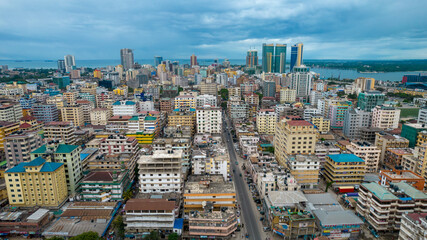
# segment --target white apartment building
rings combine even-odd
[[[206,105],[209,105],[213,107],[217,107],[217,97],[212,95],[204,94],[206,95],[200,95],[196,97],[196,105],[198,108],[202,107]]]
[[[280,103],[291,103],[296,101],[296,90],[294,89],[285,88],[281,88],[280,91]]]
[[[181,193],[183,188],[183,178],[181,168],[182,154],[182,150],[159,150],[153,151],[153,155],[142,155],[138,161],[140,193],[163,193],[174,192]]]
[[[91,124],[94,125],[107,125],[108,120],[112,117],[112,112],[110,109],[102,108],[95,108],[90,112],[90,116]]]
[[[311,121],[311,118],[314,116],[320,115],[321,113],[319,109],[310,107],[308,107],[304,109],[304,120],[309,121]]]
[[[22,108],[20,103],[0,103],[0,121],[19,122],[22,117],[23,117]]]
[[[272,109],[262,109],[258,111],[256,119],[256,123],[257,129],[259,134],[274,134],[275,132],[276,123],[277,117],[275,111]]]
[[[365,161],[366,168],[366,172],[369,172],[374,173],[378,171],[380,159],[381,151],[377,146],[368,142],[363,142],[359,141],[361,142],[352,142],[346,147],[348,152],[353,154],[359,157]]]
[[[127,137],[122,135],[111,135],[106,138],[102,139],[100,143],[100,152],[107,155],[113,155],[123,153],[129,153],[133,154],[137,152],[138,150],[138,142],[135,138],[131,137]]]
[[[399,240],[422,240],[427,239],[427,213],[407,213],[402,216],[399,234]]]
[[[135,102],[122,100],[123,101],[116,101],[116,102],[112,104],[113,111],[113,115],[116,116],[131,116],[137,113],[138,112],[138,108]]]
[[[397,109],[393,107],[385,106],[376,106],[372,111],[372,127],[380,128],[385,129],[394,129],[398,128],[399,121],[400,117],[400,109]]]
[[[259,136],[255,136],[243,135],[239,137],[239,144],[242,151],[242,154],[246,154],[247,156],[251,156],[252,154],[256,154],[258,151],[258,143],[260,139]]]
[[[205,174],[214,175],[219,175],[223,176],[224,180],[228,180],[229,171],[230,165],[229,157],[226,155],[220,155],[213,157],[206,156],[204,152],[200,152],[197,154],[197,158],[193,158],[192,165],[192,174],[195,175],[207,175]]]
[[[427,107],[423,107],[425,108],[420,108],[418,116],[418,120],[417,123],[422,124],[427,124]]]
[[[205,106],[201,108],[197,108],[196,113],[197,133],[199,133],[220,134],[222,131],[222,112],[221,108],[214,107],[208,106],[210,105],[205,105]]]

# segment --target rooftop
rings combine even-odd
[[[268,197],[267,197],[272,206],[275,207],[291,206],[297,204],[301,202],[307,202],[307,199],[301,191],[271,191],[273,192],[269,192]]]
[[[184,196],[188,194],[198,194],[221,193],[235,193],[235,188],[233,182],[224,181],[223,175],[211,175],[207,176],[203,175],[190,175],[185,185]]]
[[[414,199],[427,199],[427,194],[424,193],[420,191],[408,184],[404,182],[400,182],[398,183],[393,183],[393,185],[397,186],[401,191],[410,197]]]
[[[20,163],[16,166],[7,170],[6,169],[6,173],[22,173],[26,172],[26,167],[37,167],[43,165],[40,170],[39,172],[53,172],[63,165],[63,163],[51,162],[45,162],[47,161],[40,157],[37,158],[29,162],[22,162]]]
[[[373,182],[371,183],[362,183],[362,187],[363,186],[366,188],[381,200],[396,200],[398,199],[395,195],[390,192],[385,188],[379,185],[378,183]]]
[[[318,210],[314,210],[313,212],[319,220],[321,225],[324,227],[329,227],[347,225],[363,225],[363,221],[358,217],[354,214],[354,212],[350,210],[332,211]]]
[[[353,154],[336,154],[332,155],[327,155],[332,161],[337,162],[364,162],[364,160],[360,158]]]
[[[169,201],[165,199],[131,199],[129,200],[128,200],[125,206],[125,211],[133,211],[138,210],[136,211],[145,210],[162,210],[171,211],[175,209],[175,202],[173,201]]]
[[[303,120],[291,120],[287,122],[290,126],[313,126],[310,122]]]

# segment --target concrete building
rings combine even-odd
[[[174,227],[175,217],[177,214],[177,210],[174,201],[170,201],[165,199],[131,199],[126,202],[124,210],[124,216],[125,232],[127,236],[132,236],[132,238],[144,238],[150,231],[160,231],[166,234],[172,233]]]
[[[296,96],[298,101],[301,101],[308,102],[308,97],[310,94],[311,87],[312,83],[313,74],[310,72],[310,68],[309,68],[304,65],[300,65],[302,66],[294,67],[293,72],[289,74],[290,88],[296,90]]]
[[[107,171],[92,171],[87,174],[79,183],[79,194],[82,201],[95,201],[99,202],[116,201],[121,201],[123,200],[122,196],[126,189],[129,187],[130,179],[128,175],[130,171]]]
[[[199,84],[200,88],[200,94],[203,95],[210,95],[217,96],[218,94],[218,84],[214,82],[212,83],[202,82]]]
[[[122,135],[113,134],[115,135],[110,135],[106,138],[103,138],[100,142],[100,144],[99,148],[101,153],[108,155],[113,155],[121,153],[126,153],[135,154],[138,150],[138,142],[135,138],[131,137],[127,137]]]
[[[138,110],[138,107],[136,103],[132,101],[127,101],[123,100],[121,101],[117,101],[112,104],[113,114],[113,116],[131,116],[137,114]]]
[[[282,87],[280,90],[279,95],[280,93],[280,103],[292,103],[296,101],[296,91],[295,89],[291,89]]]
[[[3,121],[2,123],[0,120],[0,150],[2,150],[5,148],[4,141],[5,143],[5,138],[14,132],[18,131],[20,126],[18,122],[7,122]]]
[[[207,203],[205,207],[204,211],[197,211],[193,214],[189,216],[189,229],[188,236],[184,236],[184,238],[191,239],[201,239],[205,236],[210,236],[223,239],[228,238],[236,231],[238,222],[236,217],[235,210],[230,208],[222,210],[216,211],[212,211],[210,210],[212,203]]]
[[[54,122],[59,120],[59,112],[56,105],[46,104],[34,104],[33,107],[33,116],[39,121],[41,121],[45,123],[50,122]]]
[[[420,108],[419,111],[418,115],[418,119],[417,123],[422,124],[426,124],[427,122],[427,107],[422,107],[424,108]]]
[[[326,160],[326,156],[329,155],[340,154],[341,152],[340,148],[339,148],[333,144],[328,142],[323,143],[317,144],[316,143],[315,150],[315,154],[318,158],[320,162],[321,166],[321,168],[323,168]]]
[[[217,97],[213,95],[198,95],[196,98],[196,107],[198,108],[202,107],[206,105],[209,105],[213,107],[217,107]]]
[[[381,170],[379,174],[380,180],[379,184],[382,186],[388,186],[395,183],[401,182],[405,182],[412,186],[413,187],[421,191],[423,191],[425,182],[425,179],[420,176],[412,171],[408,170],[402,170],[402,167],[399,167],[399,169],[394,168],[393,170]]]
[[[375,144],[381,151],[380,156],[380,163],[383,163],[386,150],[389,148],[405,148],[409,147],[409,140],[400,136],[401,135],[394,135],[383,131],[381,132],[376,133]]]
[[[375,86],[375,79],[373,78],[368,78],[360,77],[354,80],[356,81],[353,84],[355,91],[358,93],[363,91],[367,91],[374,90]]]
[[[399,121],[400,117],[400,109],[397,109],[393,107],[386,106],[380,105],[382,106],[376,106],[372,111],[372,127],[384,129],[394,129],[398,128]]]
[[[320,110],[316,108],[311,107],[307,107],[305,108],[304,109],[303,116],[304,120],[309,121],[311,121],[312,117],[319,116],[324,116],[320,114]],[[297,112],[298,116],[299,116],[300,112]],[[287,114],[290,115],[294,115],[292,114]],[[285,114],[284,116],[286,116]],[[330,123],[329,124],[330,126]]]
[[[301,189],[310,189],[317,188],[319,183],[319,179],[320,161],[315,155],[292,155],[288,156],[288,160],[287,165],[290,170],[291,175],[294,176],[297,182],[301,187]]]
[[[365,91],[367,92],[363,92],[359,93],[357,102],[358,104],[358,108],[362,109],[361,110],[369,112],[377,106],[382,105],[383,105],[385,98],[385,94],[379,91]]]
[[[180,95],[174,98],[174,109],[195,109],[197,104],[196,103],[196,97],[191,95]]]
[[[326,160],[325,169],[323,173],[327,182],[333,182],[333,186],[352,186],[360,184],[363,180],[365,175],[366,169],[364,160],[360,158],[353,154],[338,154],[334,155],[327,155]]]
[[[210,105],[206,105],[202,107],[196,109],[196,115],[197,133],[201,133],[218,134],[222,133],[222,108],[212,107]]]
[[[385,167],[389,169],[393,169],[397,166],[401,166],[402,162],[402,160],[404,156],[413,155],[413,149],[409,148],[388,148],[385,153],[384,161],[383,163],[383,167]]]
[[[29,132],[25,133],[21,132],[15,132],[6,137],[4,142],[5,152],[7,163],[8,168],[15,166],[22,162],[28,162],[31,160],[30,153],[34,150],[40,147],[43,143],[40,135],[35,132]]]
[[[19,122],[19,121],[23,116],[22,108],[20,103],[8,102],[1,102],[0,105],[0,121],[6,121],[15,122]]]
[[[366,168],[366,172],[371,173],[375,173],[377,172],[379,168],[380,156],[381,150],[376,147],[375,145],[368,142],[354,141],[352,141],[347,147],[348,154],[349,153],[351,153],[364,160]]]
[[[192,164],[192,175],[203,175],[201,176],[209,175],[222,175],[223,179],[228,180],[230,168],[230,160],[226,151],[223,152],[212,156],[201,150],[193,150],[193,156],[191,164]]]
[[[80,157],[81,147],[77,145],[70,145],[53,143],[51,144],[44,145],[30,153],[33,160],[40,157],[45,157],[49,161],[60,163],[64,164],[65,175],[68,192],[73,198],[78,186],[78,182],[82,179],[83,170],[81,161]]]
[[[419,133],[427,130],[427,125],[415,123],[404,123],[402,127],[401,136],[409,140],[409,147],[413,147],[417,144],[417,140],[420,143],[424,142],[422,140],[423,134],[421,134]],[[420,136],[420,138],[417,137]]]
[[[344,117],[343,130],[343,134],[347,137],[351,139],[357,139],[361,137],[361,130],[367,128],[371,126],[371,120],[372,114],[369,112],[358,109],[350,108],[349,110],[345,112]]]
[[[257,130],[259,134],[263,134],[274,135],[276,126],[276,121],[277,117],[275,112],[274,109],[260,109],[257,114],[256,121]]]
[[[61,117],[62,121],[69,122],[70,122],[75,126],[84,126],[84,113],[83,106],[67,106],[61,108]]]
[[[191,128],[191,132],[193,133],[195,132],[196,120],[196,113],[195,109],[191,109],[188,111],[186,111],[182,109],[175,109],[175,110],[171,112],[168,116],[168,126],[171,127],[183,127],[187,126]]]
[[[262,83],[263,89],[262,87],[263,92],[263,96],[268,97],[275,97],[276,93],[276,82],[272,81],[263,81]]]
[[[289,155],[300,154],[304,155],[307,154],[314,154],[316,141],[317,137],[317,132],[312,124],[300,118],[296,119],[283,119],[276,125],[276,129],[274,138],[275,156],[280,165],[286,166],[287,160],[285,157]]]
[[[245,103],[250,104],[248,105],[253,105],[258,106],[259,104],[259,95],[254,93],[249,93],[244,95],[244,99]]]
[[[139,179],[140,193],[163,193],[174,192],[181,193],[183,188],[182,163],[182,150],[159,150],[153,152],[153,155],[142,155],[138,161]]]
[[[414,240],[422,240],[426,238],[427,238],[427,213],[411,213],[407,214],[402,215],[400,228],[399,235],[399,240],[413,239]]]
[[[181,150],[183,151],[182,158],[182,166],[185,171],[190,167],[190,160],[192,149],[192,142],[190,137],[186,138],[187,137],[181,137],[175,136],[177,137],[169,136],[168,134],[164,134],[167,136],[164,138],[157,138],[153,140],[152,147],[154,151],[161,150]]]
[[[248,119],[249,107],[249,106],[250,105],[241,103],[239,104],[232,104],[227,107],[228,111],[229,111],[229,115],[231,119],[239,119],[243,121],[247,119]]]
[[[21,162],[16,166],[5,171],[5,179],[7,183],[7,188],[9,204],[14,207],[33,207],[37,206],[42,207],[47,207],[58,208],[63,204],[64,204],[68,197],[64,164],[56,162],[49,162],[42,158],[38,157],[29,162]]]
[[[336,102],[329,102],[326,108],[325,114],[327,118],[331,120],[331,128],[336,129],[342,129],[344,125],[344,122],[345,114],[349,109],[351,107],[352,103],[348,101],[340,101]]]
[[[319,132],[321,134],[327,134],[330,130],[330,120],[328,119],[324,119],[323,116],[319,115],[315,116],[312,116],[310,121],[315,127]]]
[[[90,113],[90,123],[93,125],[107,125],[108,120],[112,117],[112,112],[110,109],[102,108],[94,108]]]
[[[72,123],[68,122],[50,122],[45,124],[43,128],[44,132],[44,137],[45,139],[54,140],[59,140],[63,141],[63,143],[72,145],[77,143],[76,135],[75,132],[76,130]]]
[[[396,183],[387,188],[379,185],[378,183],[364,183],[360,185],[359,192],[359,197],[357,203],[356,212],[366,219],[370,226],[377,232],[396,231],[400,230],[400,224],[396,224],[396,222],[401,222],[403,213],[427,213],[426,205],[427,203],[427,195],[404,182]]]

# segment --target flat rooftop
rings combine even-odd
[[[387,176],[392,179],[421,179],[423,178],[410,171],[406,170],[399,170],[396,172],[391,171],[387,171],[383,170],[381,173],[386,176]]]
[[[360,218],[355,215],[353,211],[349,210],[333,211],[318,210],[314,210],[313,212],[319,220],[322,226],[326,227],[330,227],[346,225],[363,225],[364,223]]]
[[[233,182],[225,181],[222,175],[211,175],[207,176],[203,175],[190,175],[185,185],[184,196],[187,194],[200,194],[223,193],[235,193],[235,187]]]

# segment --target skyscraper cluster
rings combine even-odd
[[[291,47],[291,56],[290,71],[292,72],[295,66],[299,66],[303,64],[303,45],[302,43],[298,43]]]
[[[262,68],[264,72],[284,73],[286,68],[286,53],[287,45],[285,44],[263,44],[262,49]]]
[[[250,68],[254,68],[254,67],[258,66],[258,54],[257,50],[249,50],[247,51],[246,62],[246,67]]]

